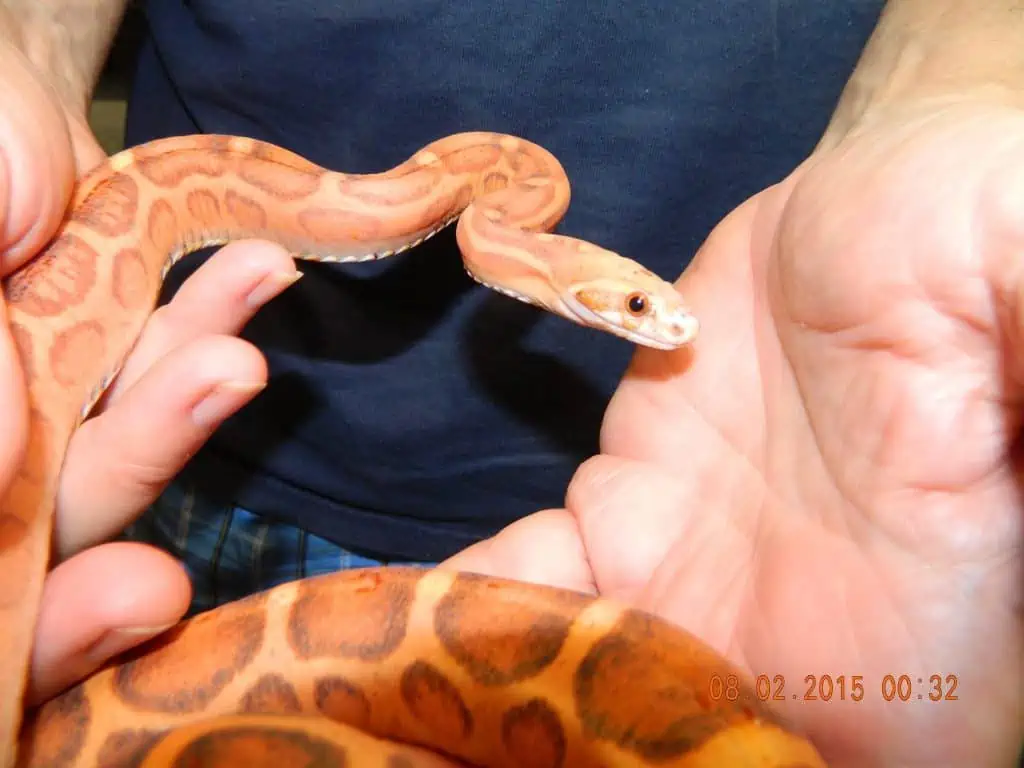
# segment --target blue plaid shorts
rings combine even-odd
[[[239,507],[212,502],[200,496],[190,484],[177,478],[165,491],[120,537],[125,540],[147,543],[165,551],[182,561],[192,582],[193,595],[189,616],[283,583],[310,576],[342,570],[383,565],[408,565],[429,566],[435,564],[377,560],[351,552],[295,526],[270,520]]]

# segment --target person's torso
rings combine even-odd
[[[666,279],[676,279],[715,223],[751,194],[784,177],[812,149],[879,14],[883,0],[693,1],[668,0],[454,3],[435,0],[304,0],[255,3],[244,0],[146,0],[152,35],[144,47],[129,112],[128,143],[182,133],[234,133],[272,141],[337,171],[368,172],[391,168],[437,137],[468,130],[504,131],[534,140],[558,156],[572,181],[572,202],[559,230],[635,258]],[[597,450],[602,413],[634,350],[630,344],[503,297],[469,281],[449,231],[410,252],[378,263],[337,266],[299,263],[305,277],[260,313],[243,334],[267,354],[272,385],[215,435],[189,468],[204,490],[299,525],[351,548],[402,558],[439,559],[538,508],[560,505],[577,464]],[[175,269],[174,286],[190,269]]]

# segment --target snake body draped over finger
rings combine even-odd
[[[56,485],[69,439],[115,377],[154,306],[166,271],[186,253],[239,238],[277,241],[304,260],[358,262],[403,253],[458,219],[456,235],[468,274],[487,287],[585,326],[655,349],[672,350],[693,342],[699,325],[674,287],[636,262],[587,242],[551,232],[569,207],[569,183],[554,156],[524,139],[493,133],[463,133],[433,142],[390,171],[355,175],[327,170],[283,149],[247,138],[212,135],[164,139],[116,154],[81,181],[62,225],[47,249],[4,282],[11,329],[28,379],[30,427],[29,450],[3,502],[0,523],[0,752],[4,765],[165,765],[192,754],[238,759],[279,749],[396,765],[439,764],[429,753],[401,749],[392,740],[483,765],[822,765],[814,749],[760,704],[740,673],[692,636],[654,616],[576,593],[443,571],[369,570],[295,582],[192,619],[48,703],[21,723],[28,658],[50,546]],[[715,680],[737,695],[715,696]],[[270,717],[302,714],[301,721]]]

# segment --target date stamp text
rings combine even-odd
[[[959,685],[958,675],[952,674],[933,674],[924,678],[905,674],[886,674],[878,680],[866,680],[864,675],[806,675],[798,686],[787,686],[787,676],[761,674],[754,679],[753,692],[760,701],[784,701],[788,700],[815,701],[862,701],[866,698],[878,697],[887,702],[935,701],[958,701],[957,689]],[[716,675],[710,676],[708,695],[714,701],[733,701],[740,697],[744,684],[736,675]]]

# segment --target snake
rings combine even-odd
[[[526,138],[473,130],[440,137],[385,172],[351,174],[328,169],[276,144],[242,136],[204,134],[157,139],[113,154],[78,180],[59,227],[43,250],[3,280],[9,327],[26,378],[29,426],[27,447],[0,508],[0,765],[7,766],[333,765],[428,766],[764,766],[808,768],[825,765],[815,746],[762,700],[744,672],[680,626],[604,596],[448,569],[384,566],[297,580],[190,617],[34,708],[25,706],[33,636],[51,550],[58,481],[69,441],[114,380],[157,304],[166,273],[180,258],[202,249],[248,238],[276,241],[298,258],[315,262],[357,262],[415,253],[415,247],[457,221],[455,237],[466,273],[478,284],[572,322],[666,354],[689,346],[700,325],[677,288],[636,261],[582,239],[554,232],[568,209],[571,185],[557,157]]]

